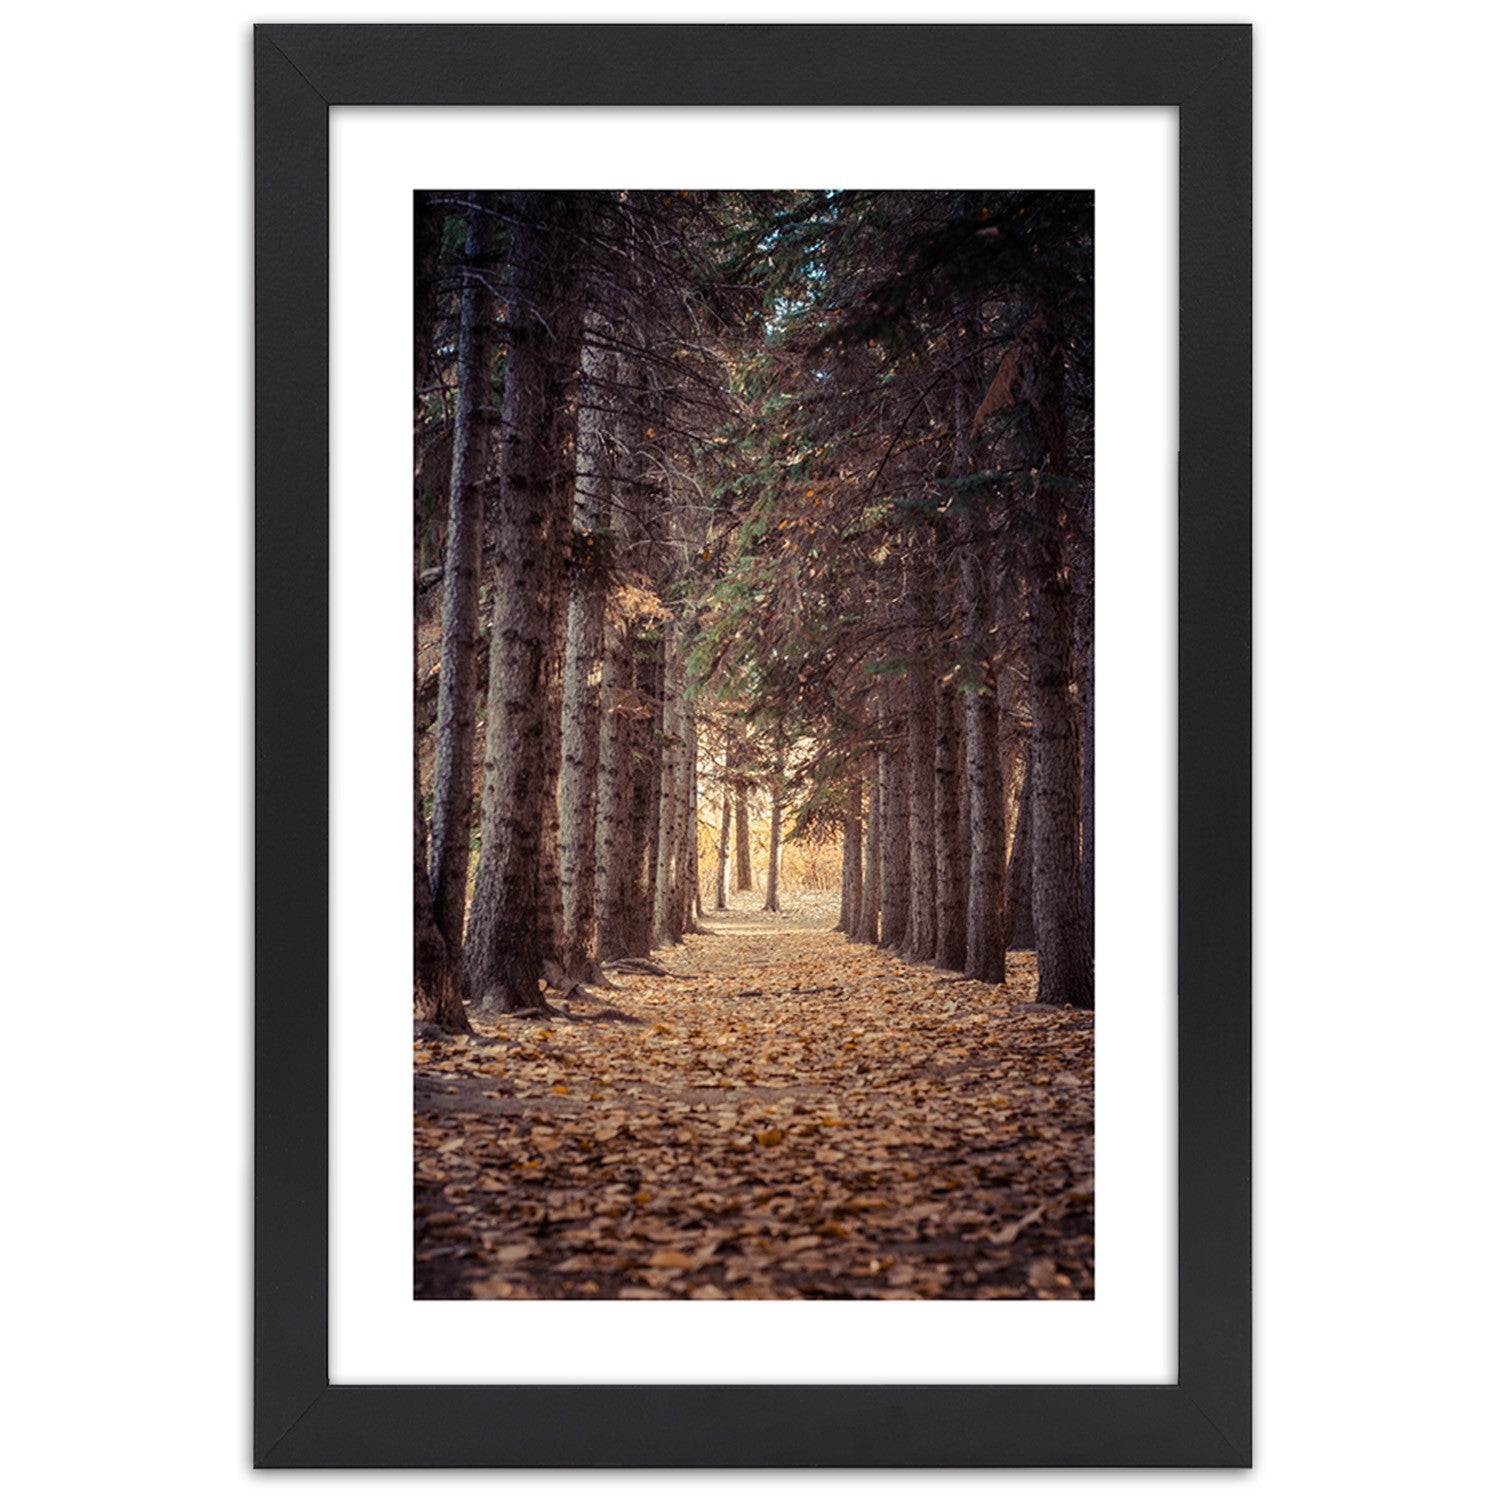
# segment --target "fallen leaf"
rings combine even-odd
[[[476,1036],[466,1045],[425,1038],[413,1058],[426,1082],[414,1120],[414,1241],[418,1297],[694,1299],[1067,1299],[1093,1296],[1093,1018],[1027,1008],[1037,986],[1034,957],[1011,953],[1004,987],[959,981],[832,932],[834,893],[815,906],[793,886],[785,915],[764,917],[741,904],[655,959],[660,973],[613,971],[609,1003],[638,1024],[474,1020]]]

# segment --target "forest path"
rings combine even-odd
[[[654,956],[668,975],[619,974],[607,1001],[640,1024],[476,1020],[475,1037],[415,1041],[416,1295],[420,1297],[1076,1298],[1093,1296],[1093,1016],[1035,1008],[1032,956],[1013,956],[1007,986],[974,984],[831,933],[828,906],[806,901],[777,917],[746,906],[707,917],[708,930]]]

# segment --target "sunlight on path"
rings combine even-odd
[[[791,894],[783,898],[781,912],[767,913],[762,908],[763,899],[758,892],[733,895],[727,910],[706,909],[702,923],[711,933],[772,935],[800,931],[830,932],[837,922],[839,901],[836,893]]]

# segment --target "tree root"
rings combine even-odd
[[[696,980],[699,976],[693,974],[670,971],[650,960],[638,958],[625,958],[611,961],[605,967],[629,974],[642,974],[676,980]]]
[[[627,1013],[613,1007],[606,1007],[600,1011],[589,1013],[581,1013],[565,1009],[561,1012],[574,1022],[582,1023],[603,1022],[617,1022],[633,1025],[643,1024],[641,1018]]]
[[[486,996],[476,1012],[490,1019],[535,1019],[549,1017],[566,1017],[566,1012],[555,1007],[539,994],[536,999],[525,1005],[514,1008],[506,1005],[499,993],[491,991]]]
[[[546,959],[543,964],[543,977],[548,988],[566,996],[571,994],[577,983],[569,977],[558,962],[552,959]]]
[[[650,960],[637,958],[623,958],[609,961],[606,967],[629,973],[639,973],[668,978],[667,971]]]

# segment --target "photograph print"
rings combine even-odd
[[[420,191],[413,196],[414,1297],[419,1299],[1092,1299],[1094,1295],[1094,195],[1058,190],[838,190]]]

